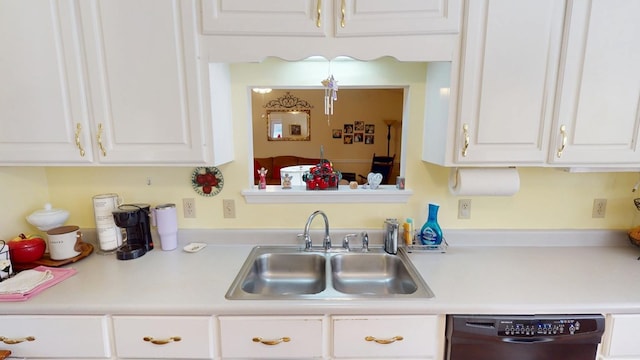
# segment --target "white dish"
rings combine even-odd
[[[199,251],[208,245],[205,243],[188,243],[183,249],[185,252],[194,253]]]

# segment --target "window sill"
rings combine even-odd
[[[348,185],[340,185],[338,190],[309,191],[302,189],[283,189],[278,185],[269,185],[266,189],[260,190],[256,187],[247,190],[243,190],[242,193],[247,203],[406,203],[414,191],[408,189],[399,190],[393,185],[382,185],[377,189],[373,190],[360,187],[357,189],[350,189]]]

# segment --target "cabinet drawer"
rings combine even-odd
[[[302,358],[323,357],[322,349],[323,341],[323,317],[239,317],[219,317],[221,336],[221,349],[223,358]]]
[[[0,344],[1,348],[11,350],[14,357],[78,358],[107,358],[111,356],[108,329],[108,319],[103,316],[19,316],[0,316],[0,336],[5,338]],[[14,341],[21,341],[15,344],[9,344]]]
[[[213,318],[209,317],[184,317],[128,316],[113,316],[116,353],[119,358],[145,358],[160,359],[169,358],[200,359],[213,358],[214,344]]]
[[[336,358],[341,357],[376,358],[380,357],[387,358],[435,358],[438,347],[438,339],[437,334],[438,324],[436,316],[335,316],[332,321],[333,333],[333,354]]]

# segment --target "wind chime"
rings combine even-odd
[[[327,120],[329,126],[330,124],[330,118],[334,111],[334,101],[337,101],[337,97],[338,85],[332,74],[330,74],[328,78],[321,81],[325,91],[324,98],[324,107],[325,115],[327,115]]]

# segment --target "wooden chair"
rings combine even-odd
[[[374,152],[372,159],[371,169],[370,172],[382,174],[383,178],[382,180],[382,184],[390,184],[389,179],[394,166],[395,154],[392,156],[377,156]],[[361,179],[363,183],[367,183],[367,176],[358,175]]]

